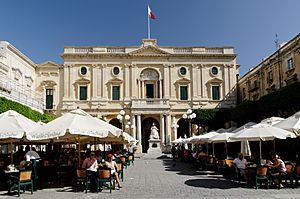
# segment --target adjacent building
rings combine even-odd
[[[238,100],[240,101],[251,100],[249,101],[257,100],[261,97],[277,90],[285,86],[293,83],[299,81],[300,69],[300,34],[299,34],[288,42],[280,46],[278,50],[271,55],[263,59],[261,63],[260,63],[241,78],[239,79],[238,84]]]

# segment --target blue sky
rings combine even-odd
[[[111,45],[115,46],[126,45],[140,45],[142,39],[147,37],[147,4],[149,4],[157,19],[152,22],[152,38],[158,39],[158,45],[179,46],[233,46],[238,56],[238,62],[241,66],[240,71],[241,75],[245,74],[251,67],[255,66],[266,56],[275,51],[275,34],[277,34],[280,43],[291,39],[300,32],[300,0],[294,0],[184,0],[74,0],[1,0],[0,35],[0,40],[5,40],[10,42],[36,63],[40,63],[49,60],[59,63],[64,62],[60,57],[64,46],[73,45]]]

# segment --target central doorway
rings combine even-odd
[[[157,120],[151,117],[147,117],[149,118],[145,118],[142,122],[142,153],[147,153],[147,151],[149,147],[149,143],[148,141],[150,138],[152,124],[154,123],[157,128],[159,129],[159,124]],[[159,138],[160,136],[160,130],[158,130],[159,134]]]

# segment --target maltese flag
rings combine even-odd
[[[148,4],[148,14],[150,18],[154,20],[155,18],[154,14],[151,10]]]

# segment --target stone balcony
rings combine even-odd
[[[169,101],[168,99],[150,98],[146,98],[148,99],[132,99],[132,104],[131,108],[136,109],[166,109],[170,108]]]

